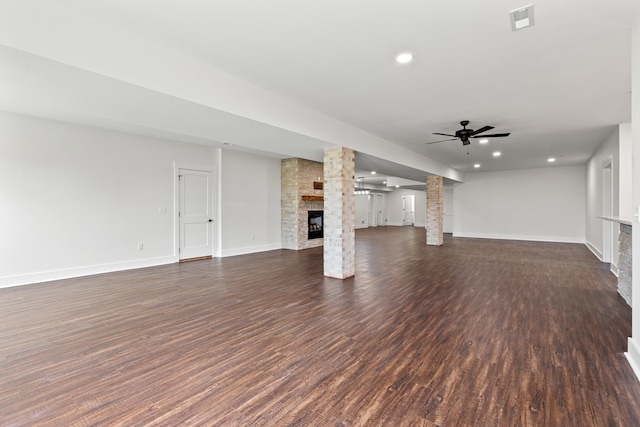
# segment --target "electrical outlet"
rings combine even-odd
[[[138,243],[137,248],[140,251],[144,249],[144,244],[142,243]]]
[[[162,206],[158,208],[158,212],[162,214],[164,214],[168,211],[167,210],[166,206]]]
[[[251,236],[251,240],[254,240],[255,238],[255,236],[252,232]]]

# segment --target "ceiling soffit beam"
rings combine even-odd
[[[343,146],[387,160],[457,181],[463,181],[463,173],[405,148],[313,110],[160,45],[99,21],[89,16],[56,3],[33,0],[23,0],[3,5],[3,12],[0,16],[0,44],[127,83],[265,124],[337,146]]]

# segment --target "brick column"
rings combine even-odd
[[[299,233],[298,226],[299,220],[298,216],[299,212],[298,177],[298,159],[294,158],[281,160],[281,240],[283,249],[298,249],[298,241],[297,237]]]
[[[439,176],[428,176],[426,182],[426,245],[443,245],[443,177]]]
[[[355,172],[354,151],[343,147],[325,148],[324,155],[324,276],[342,279],[353,276],[355,271]]]

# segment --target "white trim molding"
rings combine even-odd
[[[640,380],[640,345],[632,337],[628,337],[628,350],[625,355],[638,379]]]
[[[169,256],[167,257],[161,257],[113,263],[78,267],[67,269],[54,270],[10,276],[0,277],[0,288],[5,288],[17,286],[79,277],[84,276],[106,273],[149,267],[174,263],[178,262],[177,256]]]
[[[617,277],[619,277],[619,269],[617,265],[612,262],[610,265],[610,271]]]
[[[570,243],[585,244],[585,240],[582,238],[576,238],[557,236],[541,236],[519,235],[509,235],[495,234],[455,232],[454,230],[453,236],[456,237],[477,238],[490,239],[509,240],[530,241],[564,243]]]
[[[249,254],[268,251],[275,250],[283,249],[281,243],[276,244],[269,244],[261,245],[239,248],[223,250],[221,252],[221,257],[225,257],[241,255]]]
[[[601,251],[600,251],[590,242],[586,241],[585,244],[590,251],[602,262],[603,262],[603,257]]]

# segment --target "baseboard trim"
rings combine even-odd
[[[254,246],[241,248],[222,250],[221,253],[221,257],[225,257],[241,255],[282,249],[283,248],[281,243],[276,244],[271,244]]]
[[[611,263],[610,266],[610,271],[617,277],[619,277],[619,269],[617,265],[613,263]]]
[[[541,236],[519,235],[486,234],[482,233],[453,232],[453,237],[477,238],[488,239],[508,240],[529,241],[561,243],[572,243],[583,244],[586,242],[581,238],[577,238],[558,236]]]
[[[401,223],[392,222],[388,222],[388,223],[384,225],[379,225],[382,226],[389,226],[408,227],[410,226],[422,228],[426,228],[426,224],[424,223],[415,223],[412,225],[404,225],[404,224],[400,222]]]
[[[45,282],[106,273],[161,265],[174,263],[178,261],[176,257],[170,256],[123,262],[86,266],[67,269],[53,270],[19,275],[0,277],[0,288],[4,288]]]
[[[585,244],[590,251],[602,262],[603,262],[603,256],[601,252],[594,246],[589,242],[587,241],[586,240]]]
[[[640,379],[640,347],[633,337],[628,337],[628,351],[624,354],[639,381]]]
[[[398,222],[387,221],[386,225],[389,226],[403,226],[403,223],[401,222],[398,223]]]

